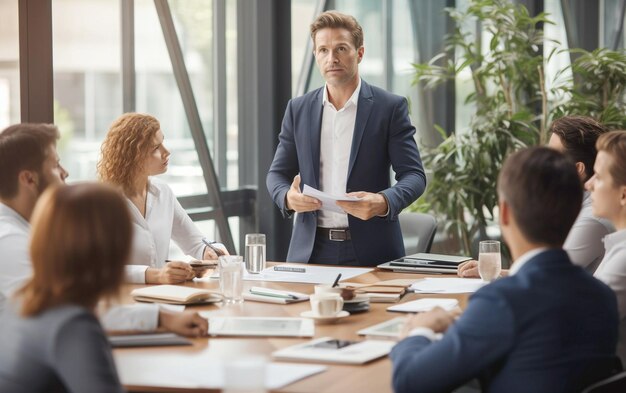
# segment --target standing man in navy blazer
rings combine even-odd
[[[286,218],[297,212],[287,259],[292,262],[371,266],[403,256],[404,246],[397,215],[424,192],[426,181],[419,153],[414,138],[415,130],[409,119],[406,99],[368,84],[359,77],[358,65],[364,53],[362,29],[354,17],[334,11],[328,11],[319,15],[310,27],[317,65],[326,82],[324,87],[292,100],[287,105],[275,157],[267,175],[267,189]],[[336,203],[346,213],[338,213],[322,210],[320,200],[301,194],[305,184],[333,195],[347,195],[359,197],[361,201]],[[395,171],[397,183],[391,187],[390,178],[390,166]]]
[[[395,346],[390,354],[393,364],[393,387],[396,392],[440,392],[449,391],[473,378],[479,377],[483,392],[579,392],[588,385],[610,375],[614,368],[618,321],[616,297],[608,287],[571,262],[562,246],[579,212],[582,201],[582,189],[580,179],[573,162],[555,150],[540,147],[523,150],[508,158],[498,179],[500,223],[503,236],[509,246],[514,262],[509,277],[501,278],[477,291],[470,299],[466,310],[458,320],[441,308],[414,316],[408,323],[407,331],[409,336]],[[438,341],[434,334],[443,332],[443,337]]]

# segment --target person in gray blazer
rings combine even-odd
[[[328,11],[319,15],[311,26],[314,54],[319,69],[326,82],[325,86],[290,101],[285,111],[277,149],[266,179],[267,187],[274,201],[286,218],[297,212],[287,258],[291,262],[371,266],[401,257],[405,254],[401,230],[397,217],[400,212],[423,194],[426,184],[426,179],[414,136],[415,130],[409,118],[406,98],[395,95],[369,84],[359,77],[359,64],[364,56],[363,30],[354,17],[334,11]],[[323,209],[319,199],[302,194],[304,184],[335,196],[355,196],[361,200],[337,202],[338,211]],[[392,187],[390,177],[391,167],[395,173],[396,182]]]
[[[125,201],[118,191],[109,186],[85,183],[76,185],[51,187],[39,198],[32,219],[33,226],[30,248],[33,276],[17,294],[17,302],[9,305],[2,317],[2,334],[0,340],[0,392],[123,392],[104,330],[95,315],[95,308],[101,298],[115,295],[123,281],[125,264],[129,256],[132,234],[130,215]]]

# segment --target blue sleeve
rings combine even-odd
[[[67,390],[74,393],[83,392],[106,393],[124,392],[119,380],[113,359],[109,343],[95,316],[84,314],[80,314],[66,322],[58,331],[51,346],[50,361],[52,367]]]
[[[421,159],[414,137],[415,129],[410,120],[408,113],[408,106],[406,98],[402,98],[395,107],[390,124],[388,149],[392,167],[395,173],[396,184],[382,192],[388,200],[389,208],[388,220],[395,220],[398,214],[422,195],[426,187],[426,178]]]
[[[507,304],[501,299],[493,295],[479,296],[474,295],[463,315],[448,330],[439,342],[431,342],[423,337],[409,337],[397,344],[393,349],[390,355],[393,365],[393,385],[395,393],[414,392],[424,393],[448,391],[463,384],[479,375],[504,357],[513,346],[515,333],[513,315]]]
[[[266,180],[266,186],[272,198],[281,211],[284,217],[288,217],[289,213],[286,208],[285,203],[285,198],[288,191],[294,178],[299,172],[299,168],[297,150],[295,141],[292,111],[292,101],[289,101],[284,116],[279,137],[279,143],[274,158],[267,175]]]

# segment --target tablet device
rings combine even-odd
[[[362,329],[357,332],[360,335],[370,336],[383,338],[398,339],[407,319],[404,317],[398,317],[387,321]]]
[[[209,320],[209,334],[213,336],[236,336],[279,337],[313,337],[315,329],[313,320],[305,318],[279,317],[211,317]]]

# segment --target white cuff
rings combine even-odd
[[[105,330],[110,331],[154,331],[158,328],[159,306],[155,304],[137,304],[133,305],[117,306],[113,307],[104,315],[100,319]]]
[[[437,341],[441,339],[442,335],[440,334],[435,333],[432,329],[425,327],[417,327],[410,331],[408,335],[410,337],[417,336],[421,336],[426,338],[430,340],[431,341]]]
[[[138,284],[146,284],[145,275],[146,271],[149,266],[145,265],[126,265],[125,270],[125,279],[127,283]]]

